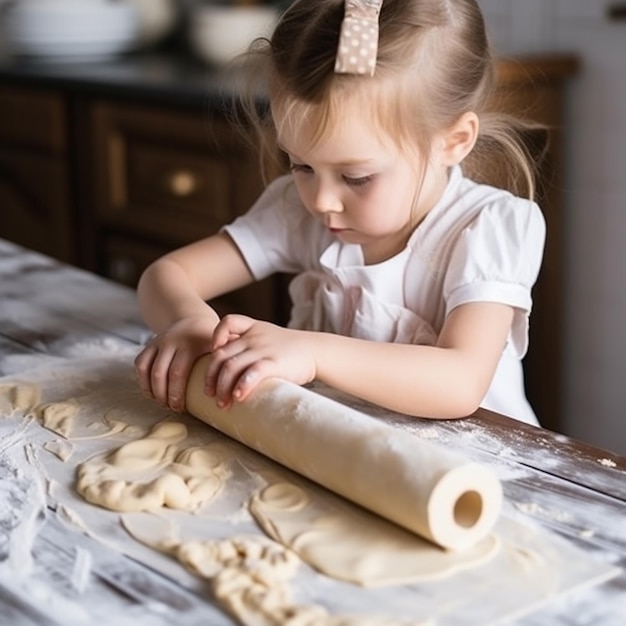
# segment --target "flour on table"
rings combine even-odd
[[[146,437],[132,441],[111,452],[91,459],[78,467],[77,491],[89,502],[116,511],[153,511],[165,507],[188,511],[195,511],[220,492],[228,473],[225,460],[219,450],[213,445],[187,447],[179,445],[185,440],[188,432],[186,426],[179,422],[164,422],[156,425]]]
[[[615,462],[610,459],[606,458],[601,458],[603,459],[598,459],[597,462],[605,467],[614,468],[618,465]]]
[[[557,510],[549,509],[533,502],[527,503],[516,502],[515,506],[520,512],[532,515],[553,521],[567,521],[571,520],[571,516],[568,512]]]
[[[0,454],[0,564],[3,570],[12,574],[26,575],[31,569],[33,562],[32,547],[38,531],[45,518],[45,492],[40,475],[23,459],[18,462],[10,457]]]
[[[475,570],[456,569],[456,576],[410,587],[367,582],[374,589],[335,580],[316,573],[314,533],[338,547],[346,537],[333,519],[338,510],[333,495],[320,488],[321,504],[316,503],[318,487],[184,415],[176,418],[141,396],[132,378],[132,361],[97,358],[91,365],[80,360],[65,367],[40,368],[7,385],[0,385],[0,405],[28,427],[8,433],[20,446],[11,445],[11,452],[26,459],[39,475],[49,472],[49,493],[60,518],[94,538],[114,546],[200,594],[206,587],[196,577],[208,579],[218,600],[241,622],[256,626],[409,626],[432,624],[407,620],[409,616],[432,618],[432,623],[445,623],[450,611],[468,617],[467,623],[490,623],[531,610],[557,594],[583,584],[595,584],[612,575],[611,567],[597,562],[560,539],[501,522],[496,528],[499,548]],[[50,405],[73,397],[82,418],[69,427],[69,440],[46,430],[36,416],[43,398]],[[76,492],[75,467],[81,461],[85,487],[113,506],[107,511],[88,506]],[[272,521],[278,542],[262,535],[246,508],[251,497],[250,509]],[[354,558],[356,578],[377,571],[368,561],[370,544]],[[151,541],[146,541],[144,525],[134,523],[138,516],[164,519]],[[429,427],[422,428],[422,439],[446,439],[445,432]],[[299,543],[295,531],[300,515],[311,521]],[[133,512],[119,515],[120,503],[132,502],[131,510],[154,509],[158,514]],[[207,492],[200,493],[207,484],[206,463],[219,478]],[[497,458],[497,469],[513,474],[513,464]],[[77,592],[82,586],[84,564],[77,564]],[[61,458],[73,445],[72,463],[63,463]],[[361,508],[339,498],[348,509],[361,513]],[[334,557],[331,549],[322,558]],[[293,549],[286,541],[292,535]],[[121,518],[128,533],[118,524]],[[0,421],[8,429],[10,421]]]

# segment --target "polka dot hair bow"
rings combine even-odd
[[[335,73],[343,73],[374,76],[375,71],[378,46],[378,18],[383,0],[345,0],[345,15],[341,27],[339,45],[336,58]]]

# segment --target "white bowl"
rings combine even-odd
[[[160,41],[170,34],[173,29],[176,25],[179,15],[179,0],[124,0],[134,6],[138,14],[139,20],[138,47],[148,47]]]
[[[115,3],[102,0],[22,0],[9,8],[4,28],[4,34],[10,49],[14,54],[42,57],[54,57],[54,61],[64,57],[73,57],[72,60],[83,57],[89,60],[107,58],[128,50],[135,42],[138,32],[138,16],[135,7],[126,3]]]
[[[246,51],[254,40],[260,37],[269,37],[272,33],[278,19],[278,12],[275,8],[268,6],[251,6],[231,7],[215,5],[199,5],[191,10],[189,29],[189,39],[194,51],[201,59],[213,64],[221,64],[229,62],[238,55]]]

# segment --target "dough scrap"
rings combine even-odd
[[[61,461],[66,462],[68,461],[72,454],[75,446],[69,441],[65,439],[49,440],[43,444],[43,448],[48,451],[57,456]]]
[[[366,586],[382,586],[399,585],[446,577],[459,570],[482,564],[497,554],[500,542],[493,533],[471,548],[459,551],[447,551],[369,512],[328,493],[312,488],[306,490],[294,484],[284,482],[272,484],[254,494],[250,502],[250,511],[261,527],[269,536],[294,551],[313,568],[336,579]]]
[[[5,416],[9,416],[16,412],[30,413],[40,402],[41,396],[41,391],[38,386],[28,383],[16,382],[0,385],[0,412]]]
[[[72,441],[82,441],[102,439],[127,431],[129,426],[126,422],[119,420],[105,419],[104,425],[108,426],[108,430],[95,435],[78,437],[72,437]],[[98,421],[93,423],[99,426]]]
[[[78,467],[77,491],[89,502],[116,511],[153,511],[166,507],[188,511],[195,511],[219,493],[228,474],[225,460],[217,447],[211,445],[186,447],[178,445],[187,437],[187,427],[179,422],[164,422],[155,426],[145,438],[132,441],[107,454],[92,458]]]
[[[38,406],[36,410],[37,416],[43,427],[65,438],[69,438],[74,425],[75,418],[79,410],[78,402],[71,400],[61,402],[45,404]]]

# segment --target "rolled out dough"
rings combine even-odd
[[[445,577],[457,571],[484,563],[497,553],[500,542],[494,534],[490,535],[471,548],[460,551],[448,551],[361,508],[313,488],[306,490],[291,483],[274,483],[256,493],[251,500],[250,509],[256,520],[268,535],[293,550],[306,562],[319,571],[336,579],[366,586],[386,586],[406,584]]]

